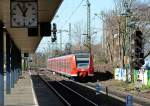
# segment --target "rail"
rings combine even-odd
[[[53,90],[55,94],[59,97],[60,97],[60,98],[63,102],[65,105],[70,106],[72,105],[66,101],[65,98],[62,97],[58,91],[57,93],[57,90],[52,86],[44,79],[39,75],[37,76],[46,84],[49,89]]]
[[[75,106],[81,104],[83,105],[84,104],[92,106],[99,106],[87,98],[83,96],[67,86],[62,83],[58,81],[52,81],[52,83],[49,82],[51,81],[46,81],[45,79],[40,76],[39,76],[42,81],[51,89],[62,99],[65,104],[65,105],[70,106]],[[72,96],[71,98],[69,97],[68,96],[68,95]]]

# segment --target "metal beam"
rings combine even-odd
[[[11,75],[10,62],[10,38],[8,34],[6,36],[6,93],[9,94],[11,93]]]
[[[4,47],[3,49],[4,44],[3,33],[3,24],[4,23],[0,22],[0,106],[4,106],[4,67],[3,69],[4,62],[4,58],[3,60],[4,56]]]
[[[14,60],[15,62],[14,55],[15,57],[14,49],[14,45],[15,45],[13,41],[11,39],[11,53],[10,51],[11,55],[11,88],[14,88],[14,71],[15,63]]]

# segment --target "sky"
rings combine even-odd
[[[86,1],[88,0],[64,0],[57,12],[52,21],[52,23],[56,23],[57,25],[57,30],[69,30],[69,23],[71,23],[72,28],[70,29],[73,29],[74,25],[78,23],[80,23],[84,24],[84,26],[86,25],[87,15],[87,10]],[[101,40],[102,32],[102,23],[101,19],[97,16],[93,15],[95,14],[99,14],[100,16],[101,11],[107,12],[105,11],[113,10],[114,6],[114,0],[89,0],[89,1],[91,5],[91,28],[96,32],[98,32],[93,36],[96,38],[95,43],[99,43],[102,39]],[[50,46],[51,38],[49,37],[44,37],[41,41],[37,50],[37,52],[41,51],[42,50],[44,51],[48,46],[48,42]],[[68,42],[68,32],[63,31],[62,34],[62,42],[63,44]],[[60,33],[57,33],[57,43],[61,42],[60,41]],[[150,0],[139,0],[146,2]],[[76,41],[73,38],[72,37],[72,42]],[[57,46],[60,47],[60,44]]]

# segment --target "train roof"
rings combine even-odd
[[[84,55],[85,54],[86,55],[91,53],[88,52],[77,52],[75,53],[67,54],[54,57],[49,57],[49,59],[62,57],[69,56],[70,56],[73,55],[71,56],[76,55],[82,55],[80,54]]]

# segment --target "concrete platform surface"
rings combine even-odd
[[[50,90],[44,85],[42,81],[38,79],[37,75],[32,74],[32,71],[27,72],[27,71],[23,73],[22,77],[20,77],[20,78],[15,85],[16,86],[12,89],[11,94],[6,94],[5,92],[5,106],[64,106],[60,99]]]
[[[22,76],[20,78],[15,85],[15,86],[13,89],[12,87],[11,94],[6,94],[5,92],[5,100],[4,102],[5,106],[38,106],[37,101],[36,103],[36,98],[35,98],[32,86],[32,83],[28,72],[24,72]]]

